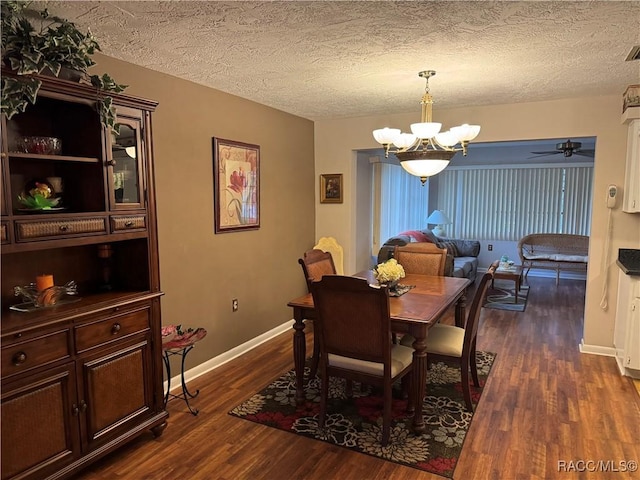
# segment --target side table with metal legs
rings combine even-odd
[[[192,393],[190,392],[185,381],[185,360],[187,355],[194,347],[195,343],[205,337],[207,333],[204,328],[189,329],[182,331],[180,326],[169,325],[162,328],[163,344],[163,359],[167,375],[167,387],[164,398],[165,407],[170,399],[178,398],[184,400],[189,410],[193,415],[197,415],[199,411],[191,406],[189,400],[195,398],[199,393],[199,389]],[[171,374],[170,357],[177,355],[181,357],[181,383],[182,393],[177,395],[170,393],[171,389]]]

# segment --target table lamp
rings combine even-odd
[[[427,223],[436,226],[431,230],[436,236],[441,237],[447,236],[441,225],[450,224],[452,223],[446,215],[442,211],[438,210],[434,210],[427,219]]]

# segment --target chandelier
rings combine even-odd
[[[447,167],[451,159],[458,152],[462,152],[466,156],[468,143],[479,134],[480,126],[465,124],[451,128],[447,131],[439,132],[443,124],[432,122],[432,112],[433,98],[429,91],[429,78],[436,74],[434,70],[419,71],[419,76],[426,79],[426,89],[421,101],[422,111],[421,122],[411,124],[411,133],[402,133],[400,129],[386,127],[372,131],[376,141],[384,146],[386,158],[391,153],[395,154],[404,169],[411,174],[420,177],[423,186],[428,177],[435,175]],[[392,143],[396,150],[390,150]]]

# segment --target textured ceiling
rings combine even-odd
[[[537,101],[623,93],[627,85],[640,82],[640,61],[624,62],[632,46],[640,44],[640,1],[518,2],[417,1],[403,2],[379,1],[247,2],[181,1],[54,1],[34,3],[46,6],[54,13],[93,31],[106,55],[222,90],[308,119],[318,119],[418,111],[425,83],[416,73],[431,68],[438,73],[429,83],[435,100],[435,120],[438,108]]]

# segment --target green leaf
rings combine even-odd
[[[6,115],[8,119],[12,118],[16,113],[24,112],[29,104],[34,104],[36,100],[37,94],[41,85],[41,81],[35,78],[16,79],[9,77],[2,77],[1,111]]]
[[[101,51],[100,45],[89,29],[85,33],[79,30],[75,24],[63,18],[51,15],[47,9],[38,10],[30,8],[31,2],[11,0],[0,0],[0,32],[2,40],[2,63],[9,65],[20,76],[25,77],[40,73],[47,67],[56,76],[60,75],[62,67],[73,69],[87,75],[87,69],[96,63],[91,57],[97,51]],[[8,88],[9,84],[2,82],[1,103],[2,112],[9,118],[17,113],[25,111],[29,103],[35,103],[40,83],[35,84],[31,78],[14,79],[14,84]],[[101,123],[112,132],[119,132],[119,126],[116,122],[115,110],[110,97],[104,97],[103,92],[123,92],[127,86],[118,84],[107,73],[100,76],[94,75],[89,78],[96,89],[96,108],[100,115]]]

